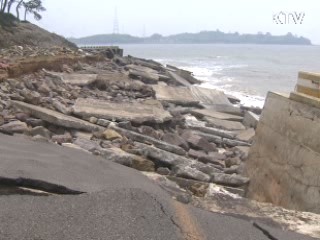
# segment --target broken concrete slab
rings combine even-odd
[[[171,78],[177,85],[181,85],[186,87],[191,86],[191,83],[187,80],[184,78],[180,76],[176,73],[171,71],[168,71],[168,73]]]
[[[240,176],[235,174],[231,175],[222,173],[214,173],[211,179],[211,182],[219,184],[221,184],[234,187],[240,187],[249,183],[250,179],[249,178]]]
[[[200,102],[196,99],[195,99],[191,93],[190,89],[185,87],[176,87],[157,85],[152,86],[152,87],[156,93],[156,97],[158,100],[173,103],[178,105],[189,106],[198,106]]]
[[[26,136],[8,136],[0,134],[0,147],[1,157],[0,180],[9,179],[16,182],[16,184],[22,186],[31,182],[33,186],[40,190],[47,190],[42,188],[47,185],[64,190],[68,190],[78,192],[95,192],[105,190],[105,189],[130,185],[133,187],[139,187],[149,184],[141,174],[132,169],[126,168],[100,157],[94,156],[75,149],[64,147],[54,144],[30,141]]]
[[[237,140],[226,138],[225,138],[218,136],[202,132],[196,131],[194,131],[193,134],[198,135],[205,138],[210,142],[212,142],[218,145],[222,145],[222,144],[226,145],[230,147],[241,146],[252,146],[249,143]]]
[[[171,119],[172,117],[169,112],[165,111],[162,106],[160,102],[155,100],[147,100],[142,102],[120,103],[116,103],[86,98],[88,99],[78,98],[73,107],[74,114],[83,118],[89,118],[93,116],[99,119],[103,119],[115,121],[131,121],[137,123],[151,122],[156,123],[163,123]]]
[[[138,79],[145,83],[150,84],[157,84],[159,80],[159,76],[156,74],[146,72],[138,71],[131,69],[129,71],[129,77],[130,77],[134,79]]]
[[[188,128],[190,129],[199,131],[205,133],[209,134],[214,135],[225,138],[234,139],[238,133],[239,132],[234,131],[222,130],[217,128],[209,127],[198,126],[196,125],[193,126],[189,124],[187,124]]]
[[[211,108],[214,106],[228,106],[233,107],[233,106],[228,99],[224,92],[218,90],[205,88],[193,86],[191,86],[190,89],[192,94],[194,98],[200,101],[200,103]]]
[[[239,122],[224,120],[214,118],[210,117],[204,117],[204,119],[209,127],[215,127],[220,128],[231,131],[234,130],[245,130],[245,128],[243,124]]]
[[[97,80],[97,74],[81,74],[71,73],[73,74],[62,73],[61,76],[62,77],[62,81],[68,84],[72,85],[81,86],[85,86],[89,85],[93,83]]]
[[[171,168],[180,164],[185,164],[190,163],[191,165],[191,160],[182,156],[163,150],[149,145],[137,142],[135,142],[135,144],[136,148],[128,150],[128,152],[146,157],[151,160],[155,163],[157,167],[167,167],[171,169]]]
[[[225,94],[221,91],[199,87],[194,86],[184,87],[177,87],[158,85],[153,86],[153,88],[156,93],[156,97],[158,100],[173,103],[177,105],[190,106],[198,106],[201,104],[211,109],[220,109],[217,111],[223,112],[227,112],[230,108],[230,112],[235,114],[240,115],[240,110],[234,108],[232,104],[229,101]]]
[[[132,140],[135,141],[143,143],[147,143],[152,144],[156,147],[166,151],[180,155],[186,155],[186,153],[184,149],[178,146],[173,145],[163,141],[155,139],[151,137],[137,133],[137,132],[132,131],[111,125],[111,126],[108,127],[113,130],[114,130]]]
[[[228,120],[233,121],[242,122],[243,118],[243,117],[238,116],[230,114],[220,112],[214,111],[216,110],[206,109],[196,109],[191,111],[192,114],[198,117],[205,117],[205,116],[218,119],[224,120]]]
[[[126,69],[129,71],[131,70],[139,72],[143,72],[153,74],[158,74],[158,71],[155,70],[151,68],[145,66],[141,66],[132,64],[128,65],[126,65],[125,68]]]
[[[14,106],[22,111],[30,113],[32,116],[43,120],[54,125],[75,129],[87,131],[93,131],[102,130],[103,128],[80,119],[70,116],[65,115],[61,113],[51,110],[37,106],[17,101],[11,101]]]
[[[255,135],[255,130],[253,128],[249,128],[249,129],[242,131],[236,136],[237,139],[243,141],[248,142],[252,142],[253,139]]]
[[[179,165],[175,167],[174,168],[173,170],[177,177],[181,177],[183,178],[197,180],[203,182],[209,182],[210,180],[210,176],[198,170],[187,165]]]
[[[244,116],[243,122],[244,126],[251,128],[256,128],[260,118],[258,115],[250,111],[247,111]]]
[[[66,84],[74,85],[79,86],[85,86],[89,85],[93,83],[97,80],[97,74],[86,74],[70,73],[66,73],[54,72],[43,70],[46,74],[59,79]]]
[[[202,82],[194,77],[192,72],[182,69],[176,67],[171,65],[166,65],[166,67],[170,70],[174,72],[181,77],[185,79],[191,84],[199,84]]]

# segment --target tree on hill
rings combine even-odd
[[[1,15],[5,15],[6,13],[10,14],[13,5],[15,4],[16,12],[16,16],[20,21],[20,9],[24,7],[24,20],[26,20],[27,16],[28,13],[33,14],[33,15],[36,20],[40,20],[42,17],[40,13],[41,12],[46,10],[43,5],[42,0],[0,0],[0,13]]]
[[[42,17],[39,12],[41,12],[47,10],[43,7],[42,2],[41,0],[30,0],[32,1],[24,2],[23,1],[23,5],[25,9],[24,18],[25,22],[27,19],[27,14],[30,13],[34,15],[35,20],[40,20]]]

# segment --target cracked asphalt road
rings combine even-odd
[[[14,180],[18,183],[23,185],[23,181],[32,179],[33,183],[48,183],[75,191],[86,192],[79,195],[56,195],[44,196],[16,195],[0,196],[0,239],[26,240],[101,239],[112,239],[116,240],[127,239],[149,239],[216,240],[296,240],[307,240],[311,238],[261,225],[262,230],[254,226],[251,222],[241,219],[209,212],[176,202],[163,190],[137,171],[107,161],[101,158],[76,150],[61,147],[53,144],[33,142],[22,136],[8,136],[0,134],[0,184],[9,179]]]

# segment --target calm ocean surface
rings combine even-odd
[[[143,58],[153,59],[162,63],[174,65],[193,72],[196,77],[204,81],[203,86],[209,88],[219,89],[236,96],[241,99],[244,105],[262,107],[264,102],[265,97],[268,91],[285,92],[289,92],[293,90],[297,80],[298,71],[305,71],[320,72],[320,46],[295,46],[261,45],[182,45],[122,45],[126,55],[131,55]]]

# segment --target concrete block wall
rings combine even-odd
[[[291,209],[320,213],[320,108],[310,106],[310,105],[291,100],[288,96],[273,93],[269,93],[256,132],[255,142],[251,148],[246,166],[246,171],[251,180],[246,193],[248,197],[259,201],[268,202]]]

